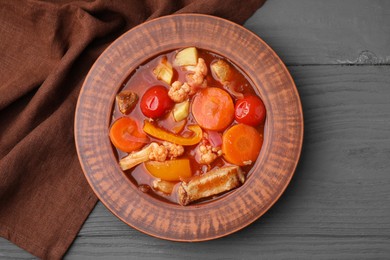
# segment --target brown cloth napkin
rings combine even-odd
[[[73,129],[75,107],[82,82],[93,63],[105,48],[116,38],[134,26],[148,20],[173,13],[187,13],[194,12],[214,15],[229,19],[240,24],[249,18],[266,0],[239,1],[235,0],[129,0],[111,1],[105,0],[83,1],[42,1],[34,0],[18,1],[0,0],[0,235],[42,259],[57,259],[62,257],[71,244],[97,200],[85,179],[80,166],[75,149]]]

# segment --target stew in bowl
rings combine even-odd
[[[249,225],[265,213],[280,197],[290,182],[299,161],[303,140],[303,115],[298,91],[287,68],[273,50],[258,36],[241,26],[218,17],[196,14],[182,14],[163,17],[143,23],[127,32],[112,43],[100,56],[90,70],[81,89],[75,113],[75,140],[79,160],[86,179],[102,203],[116,216],[130,226],[149,235],[168,240],[192,242],[209,240],[228,235]]]

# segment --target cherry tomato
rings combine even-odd
[[[163,86],[158,85],[150,88],[145,92],[141,99],[140,106],[142,113],[147,117],[153,118],[157,118],[164,115],[167,111],[171,109],[174,103],[173,102],[168,95],[168,90]]]
[[[242,99],[238,100],[235,106],[235,118],[237,122],[245,124],[252,126],[256,126],[264,122],[266,113],[265,107],[261,99],[256,96],[250,95],[252,96],[247,96]]]

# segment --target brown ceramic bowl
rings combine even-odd
[[[256,35],[239,25],[217,17],[195,14],[167,16],[147,22],[127,32],[108,47],[92,67],[83,85],[78,102],[75,119],[75,136],[78,155],[87,180],[100,200],[113,214],[132,227],[152,236],[175,241],[202,241],[218,238],[232,233],[245,227],[260,217],[276,202],[288,185],[296,168],[300,156],[303,139],[303,118],[300,100],[296,87],[286,67],[272,49]],[[214,52],[227,58],[242,69],[252,81],[258,93],[263,100],[267,110],[267,117],[264,134],[264,143],[260,154],[246,181],[242,186],[228,194],[210,202],[185,206],[164,202],[140,191],[120,169],[108,136],[111,113],[116,94],[131,72],[144,62],[160,53],[189,46],[194,46]]]

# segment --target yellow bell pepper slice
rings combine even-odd
[[[153,137],[166,141],[176,144],[186,146],[194,145],[200,142],[201,141],[203,132],[199,125],[192,125],[188,126],[188,129],[194,133],[192,136],[188,137],[179,136],[165,130],[156,126],[149,122],[150,121],[145,120],[144,122],[143,131]]]
[[[162,180],[169,181],[179,181],[184,180],[192,176],[191,168],[189,159],[183,158],[185,159],[180,159],[170,160],[162,162],[156,161],[149,161],[144,163],[146,168],[149,172],[153,176]]]

